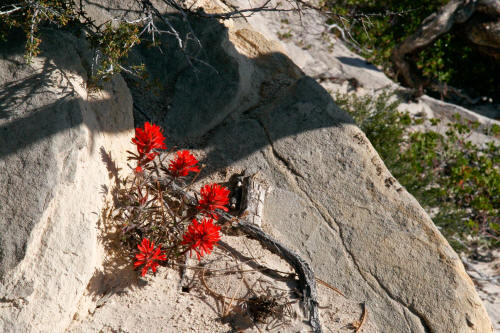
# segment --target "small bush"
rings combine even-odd
[[[172,152],[166,151],[165,138],[159,126],[145,123],[143,128],[137,128],[132,142],[136,145],[137,153],[129,152],[129,160],[135,161],[132,175],[122,179],[117,179],[117,186],[114,190],[114,205],[106,215],[110,217],[119,231],[119,237],[125,253],[136,253],[134,267],[142,267],[140,275],[145,276],[151,267],[154,274],[160,261],[175,262],[182,254],[194,252],[199,260],[205,255],[209,254],[221,238],[218,220],[222,211],[228,212],[230,190],[217,184],[210,184],[202,187],[197,198],[189,197],[187,191],[200,171],[199,163],[193,154],[186,150],[176,152],[167,165],[166,160]],[[194,174],[194,178],[189,175]]]
[[[337,94],[336,99],[338,104],[352,115],[358,125],[365,133],[393,175],[421,204],[430,214],[435,223],[455,249],[462,250],[478,246],[496,247],[500,246],[500,147],[491,141],[480,147],[468,140],[473,128],[477,128],[479,124],[466,121],[457,116],[454,122],[445,123],[447,130],[444,135],[432,130],[423,132],[410,127],[427,122],[430,127],[437,126],[440,120],[416,118],[397,110],[399,103],[390,93],[384,93],[374,98],[370,96],[359,97],[355,95]]]
[[[43,42],[40,36],[40,29],[46,27],[56,27],[60,29],[66,29],[78,35],[82,32],[87,36],[95,52],[93,62],[92,70],[90,74],[89,87],[100,87],[100,81],[110,79],[112,75],[123,70],[123,62],[132,47],[140,42],[138,25],[121,22],[115,27],[109,22],[101,26],[96,26],[82,8],[77,8],[73,0],[26,0],[20,1],[8,0],[0,6],[0,40],[7,40],[12,29],[22,29],[26,35],[25,48],[25,58],[28,63],[41,52],[39,46]],[[141,76],[143,68],[132,68],[128,71]]]

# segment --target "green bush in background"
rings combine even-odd
[[[424,0],[420,1],[404,0],[389,0],[385,1],[365,0],[326,0],[322,7],[334,13],[331,17],[329,24],[336,23],[351,31],[352,39],[361,45],[363,55],[366,59],[382,67],[389,76],[396,78],[390,57],[394,47],[416,31],[424,19],[441,8],[449,0]],[[500,75],[493,75],[500,72],[500,65],[492,59],[479,53],[472,44],[467,41],[459,25],[436,41],[429,47],[409,59],[414,62],[424,78],[464,89],[471,97],[488,96],[500,101]]]
[[[480,247],[496,248],[500,246],[500,146],[492,142],[479,146],[472,143],[468,138],[471,134],[471,128],[478,128],[479,124],[466,121],[457,116],[454,121],[445,124],[446,133],[441,134],[434,130],[420,131],[411,126],[425,124],[434,129],[441,122],[437,119],[417,118],[398,111],[399,100],[387,92],[375,97],[337,94],[336,103],[351,114],[358,125],[365,133],[393,175],[419,202],[428,212],[445,237],[456,250],[469,250]],[[500,128],[495,125],[485,129],[488,135],[500,135]]]

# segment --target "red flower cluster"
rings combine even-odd
[[[187,176],[189,172],[200,172],[199,166],[195,166],[199,161],[187,150],[178,151],[175,160],[171,161],[168,169],[174,177],[182,177]]]
[[[192,219],[192,224],[188,228],[187,232],[183,236],[183,240],[181,244],[185,245],[189,245],[190,257],[192,253],[191,251],[194,250],[199,261],[204,254],[210,254],[212,250],[214,245],[220,240],[220,236],[219,232],[221,228],[213,224],[213,220],[209,218],[203,218],[200,224],[196,219]]]
[[[135,136],[132,140],[133,143],[136,144],[139,155],[139,161],[135,172],[141,172],[142,170],[141,166],[154,159],[158,154],[157,152],[153,151],[153,149],[166,149],[166,146],[164,142],[165,138],[162,133],[161,128],[157,125],[151,124],[145,121],[144,128],[135,128]]]
[[[154,242],[150,242],[148,239],[144,238],[138,246],[140,253],[136,255],[136,259],[139,260],[134,263],[134,267],[140,266],[144,264],[144,267],[142,269],[141,276],[145,276],[150,267],[155,274],[158,264],[157,260],[167,260],[166,255],[162,253],[160,245],[155,250],[154,246]]]
[[[211,217],[217,220],[219,216],[216,214],[215,210],[219,209],[223,210],[227,212],[229,208],[225,207],[229,202],[229,195],[230,191],[225,187],[221,186],[217,184],[212,184],[210,185],[206,185],[201,189],[200,193],[202,197],[198,203],[197,209]]]
[[[220,227],[213,222],[219,218],[216,212],[217,208],[228,212],[229,196],[230,192],[227,188],[217,184],[203,186],[200,192],[201,198],[198,202],[197,208],[200,213],[207,215],[200,221],[193,219],[182,238],[180,245],[184,246],[190,253],[195,252],[199,261],[205,255],[211,253],[214,247],[220,239]],[[138,154],[132,153],[131,159],[138,161],[134,172],[142,172],[142,168],[155,159],[158,155],[157,149],[166,149],[165,139],[159,126],[146,122],[142,128],[136,128],[132,143],[136,145]],[[160,261],[168,260],[160,246],[155,248],[155,243],[144,237],[138,247],[139,252],[135,257],[134,268],[142,266],[141,275],[145,276],[150,268],[155,274]],[[175,157],[168,166],[168,173],[173,177],[185,177],[191,172],[200,172],[199,162],[189,150],[176,151]],[[137,187],[137,199],[141,208],[148,203],[149,192],[147,187],[144,194],[141,187]],[[176,242],[173,246],[180,246]]]

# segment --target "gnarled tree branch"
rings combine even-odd
[[[414,68],[414,66],[407,61],[406,56],[419,51],[425,48],[441,36],[449,31],[455,23],[463,23],[470,18],[476,7],[476,2],[469,0],[452,0],[438,11],[425,19],[417,31],[412,35],[407,38],[392,51],[392,59],[398,71],[398,74],[401,74],[405,83],[409,86],[423,91],[424,81],[420,74]]]
[[[464,24],[465,35],[469,41],[476,45],[479,51],[500,61],[500,0],[451,0],[437,12],[427,17],[417,31],[402,42],[392,51],[392,59],[398,73],[409,87],[417,89],[421,95],[425,87],[430,87],[434,90],[442,92],[442,86],[437,82],[426,81],[406,57],[411,54],[417,53],[430,45],[436,40],[448,32],[457,24]],[[457,90],[450,87],[446,90],[470,101],[468,97],[462,94]],[[481,15],[474,15],[476,13]]]

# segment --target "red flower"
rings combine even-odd
[[[167,260],[166,255],[162,253],[160,245],[154,250],[154,242],[150,242],[148,239],[144,238],[138,246],[140,253],[136,255],[136,259],[139,260],[134,263],[134,268],[144,264],[144,266],[142,269],[141,276],[145,276],[150,267],[155,274],[158,265],[157,260]]]
[[[220,235],[219,232],[221,228],[213,224],[213,220],[210,218],[203,218],[200,224],[196,219],[192,219],[192,225],[188,226],[188,230],[183,236],[183,240],[181,244],[185,245],[189,245],[190,257],[191,255],[191,251],[194,250],[199,261],[204,254],[210,254],[213,248],[213,245],[217,243],[220,239]]]
[[[194,166],[199,162],[187,149],[182,151],[178,151],[175,160],[170,162],[169,169],[174,177],[182,176],[187,176],[189,172],[199,172],[200,170],[198,166]]]
[[[220,209],[227,212],[229,208],[225,207],[229,202],[229,195],[230,191],[225,187],[216,184],[206,185],[202,188],[200,192],[202,197],[198,203],[197,209],[208,214],[211,218],[218,219],[218,216],[215,212],[216,209]]]
[[[147,159],[152,160],[159,154],[151,150],[156,149],[166,149],[166,146],[164,142],[165,138],[162,133],[161,129],[158,125],[150,124],[149,122],[145,122],[144,129],[140,128],[135,128],[135,136],[132,140],[133,143],[137,145],[137,149],[141,157],[146,156]]]

